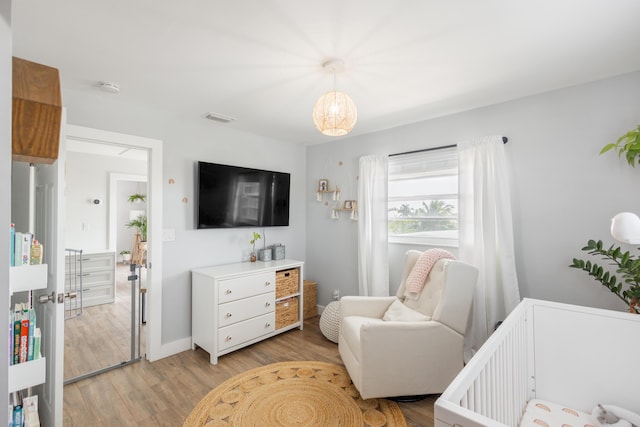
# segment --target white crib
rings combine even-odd
[[[640,413],[640,368],[640,315],[530,299],[524,299],[473,357],[435,403],[435,426],[517,426],[529,399],[537,398],[571,407],[589,413],[597,403],[612,404]]]

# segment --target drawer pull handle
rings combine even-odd
[[[265,325],[266,328],[268,328],[272,325],[271,324],[267,322]]]
[[[265,305],[265,307],[270,307],[271,303],[270,305],[270,302],[266,302]]]
[[[232,316],[232,314],[231,313],[227,313],[226,316],[227,318],[231,318]]]
[[[230,295],[232,293],[231,289],[227,289],[226,292],[227,295]]]
[[[286,272],[285,274],[284,272],[284,277],[289,277],[290,276],[290,272]]]
[[[232,340],[232,337],[231,336],[227,336],[226,339],[227,342]]]
[[[270,281],[266,281],[265,284],[265,286],[270,286],[271,282]]]

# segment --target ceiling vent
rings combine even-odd
[[[204,115],[204,118],[217,122],[222,123],[229,123],[236,120],[235,118],[211,112],[209,112]]]

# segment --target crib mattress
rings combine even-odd
[[[538,399],[531,399],[528,403],[519,425],[521,427],[553,427],[557,426],[576,427],[596,427],[600,425],[594,420],[590,414],[561,405],[554,403]]]

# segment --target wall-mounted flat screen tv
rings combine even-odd
[[[286,173],[204,162],[197,162],[197,216],[196,221],[198,229],[216,228],[289,226],[290,173]]]

